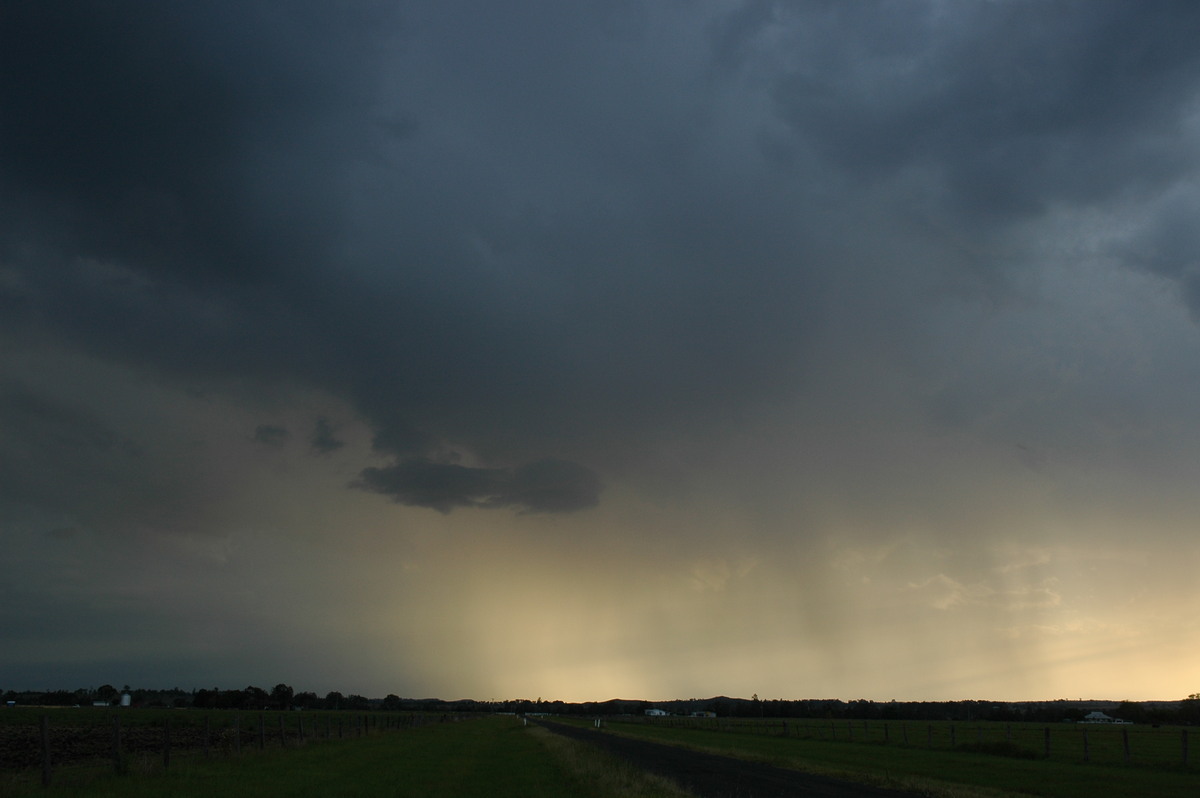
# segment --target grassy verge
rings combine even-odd
[[[1200,772],[1172,769],[1068,763],[1060,761],[1018,758],[956,750],[929,750],[915,746],[772,737],[640,724],[612,722],[606,726],[611,732],[718,753],[851,780],[911,790],[943,798],[967,798],[975,796],[1042,796],[1046,798],[1091,798],[1098,794],[1121,795],[1153,795],[1157,798],[1193,798],[1200,793]]]
[[[669,779],[642,771],[623,761],[586,743],[570,739],[539,726],[529,726],[529,733],[543,745],[560,765],[581,783],[591,785],[598,795],[626,798],[684,798],[694,795]]]

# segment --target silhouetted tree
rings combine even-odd
[[[1179,718],[1180,722],[1190,724],[1200,723],[1200,693],[1193,693],[1180,702],[1179,713]]]
[[[286,710],[290,709],[292,700],[294,695],[294,691],[292,687],[286,684],[280,683],[273,688],[270,695],[271,701],[275,708],[282,710]]]
[[[248,686],[243,692],[245,697],[244,708],[252,709],[253,708],[265,708],[269,705],[270,697],[268,693],[260,688],[253,686]]]
[[[292,700],[293,705],[305,709],[319,708],[322,704],[321,698],[313,692],[302,692],[295,694]]]

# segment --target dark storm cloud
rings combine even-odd
[[[493,508],[511,507],[530,512],[570,512],[590,508],[598,503],[601,486],[598,477],[590,470],[578,464],[556,460],[543,460],[512,469],[472,468],[453,463],[439,463],[426,460],[410,459],[388,467],[364,469],[353,486],[389,496],[398,503],[432,508],[444,513],[460,507]]]
[[[1168,199],[1131,239],[1115,246],[1113,254],[1122,262],[1171,280],[1179,285],[1182,297],[1189,307],[1194,319],[1200,319],[1200,232],[1195,221],[1200,217],[1200,200],[1193,191]]]
[[[521,466],[514,470],[504,492],[498,499],[498,503],[505,506],[515,506],[535,512],[569,512],[592,507],[598,503],[602,487],[598,476],[589,469],[576,463],[558,460],[546,459]]]
[[[122,404],[122,399],[104,394],[103,386],[67,384],[65,388],[41,390],[13,383],[0,386],[0,526],[6,529],[51,529],[73,527],[104,533],[186,533],[213,534],[211,523],[218,506],[212,498],[224,492],[215,486],[224,479],[223,473],[206,470],[204,442],[195,440],[172,444],[145,428],[114,423],[110,413],[97,412],[89,403],[95,401],[107,410]]]
[[[97,660],[148,673],[260,673],[265,662],[337,674],[330,661],[293,652],[365,650],[389,680],[410,667],[436,681],[478,673],[473,689],[519,695],[536,679],[602,685],[636,671],[752,674],[761,665],[812,684],[812,660],[843,672],[864,639],[909,653],[923,684],[931,650],[980,650],[993,661],[997,629],[1090,640],[1144,625],[1152,600],[1091,627],[1097,571],[1071,553],[1139,549],[1178,564],[1180,591],[1168,606],[1188,605],[1187,519],[1193,517],[1199,338],[1169,287],[1200,309],[1195,212],[1199,10],[1187,2],[560,2],[236,0],[49,0],[6,4],[0,29],[0,538],[0,639],[3,670],[92,684]],[[1040,596],[1060,579],[1064,615],[975,615],[990,596]],[[504,575],[530,563],[565,580],[530,590]],[[587,654],[599,633],[604,651],[655,651],[645,662],[612,664]],[[896,606],[918,591],[954,623]],[[761,664],[717,643],[755,639]],[[526,640],[563,630],[528,663]],[[556,607],[537,591],[562,589],[574,599]],[[841,672],[828,690],[859,692]],[[615,604],[611,573],[628,576]]]
[[[6,123],[0,138],[0,201],[5,209],[0,254],[16,275],[0,294],[14,319],[110,358],[188,375],[305,373],[324,353],[308,339],[302,319],[319,301],[328,267],[341,216],[329,200],[336,195],[334,162],[354,150],[367,134],[374,32],[391,30],[392,18],[368,3],[332,14],[321,4],[290,6],[286,13],[269,3],[48,3],[10,8],[0,35],[0,98]]]
[[[290,273],[323,248],[335,220],[323,209],[304,204],[310,192],[329,185],[321,166],[296,156],[364,99],[353,67],[370,35],[370,4],[331,15],[319,4],[293,6],[284,14],[267,3],[215,3],[194,6],[148,2],[52,2],[19,5],[6,11],[0,95],[7,121],[0,143],[6,188],[41,210],[44,229],[29,232],[52,238],[71,255],[121,259],[141,270],[173,273],[193,285],[213,280],[248,281]]]
[[[310,439],[310,446],[313,452],[320,454],[328,454],[341,448],[345,445],[344,441],[337,438],[334,433],[334,427],[326,417],[319,417],[316,421]]]
[[[64,404],[48,397],[32,393],[18,386],[0,386],[0,415],[4,420],[3,428],[28,440],[36,440],[44,447],[66,452],[96,451],[105,453],[114,449],[120,441],[116,433],[86,410]]]
[[[600,469],[634,459],[646,435],[722,428],[758,406],[808,390],[821,379],[817,364],[914,346],[920,292],[949,258],[944,243],[909,229],[913,212],[944,213],[986,235],[1055,201],[1096,202],[1132,187],[1160,183],[1193,164],[1179,128],[1193,91],[1197,13],[1190,4],[745,4],[707,21],[654,4],[577,8],[546,2],[498,12],[478,3],[354,4],[349,11],[318,3],[200,3],[25,3],[8,13],[0,35],[0,234],[2,327],[204,386],[244,378],[313,386],[347,400],[374,430],[376,450],[397,457],[395,466],[364,470],[361,485],[422,507],[507,506],[546,510],[586,507],[599,495],[592,471],[533,465],[551,451]],[[914,168],[933,174],[934,200],[919,209],[876,188]],[[474,450],[480,469],[440,463],[447,445]],[[320,421],[308,440],[315,452],[330,452],[341,442]],[[854,336],[830,335],[830,324],[853,326]],[[280,437],[260,426],[260,444]]]
[[[1200,56],[1193,44],[1200,32],[1200,8],[1190,2],[1120,3],[1049,3],[1027,2],[961,4],[954,8],[902,3],[838,4],[817,13],[799,12],[798,40],[811,54],[777,83],[774,95],[783,116],[801,139],[811,142],[846,169],[871,182],[889,177],[904,167],[930,168],[947,186],[943,212],[999,217],[1034,214],[1057,201],[1096,202],[1116,193],[1161,185],[1197,164],[1184,124],[1197,96],[1196,77]],[[792,16],[779,5],[779,18]]]
[[[476,506],[499,492],[503,472],[492,469],[471,468],[456,464],[411,459],[389,467],[364,469],[353,486],[390,496],[396,502],[407,505],[429,507],[445,513],[460,507]]]
[[[283,427],[264,424],[256,427],[253,438],[256,442],[263,445],[273,447],[281,447],[286,442],[290,435],[289,431]]]
[[[0,500],[12,504],[48,508],[71,508],[98,501],[122,481],[121,474],[136,466],[139,455],[138,448],[80,404],[73,404],[28,390],[18,385],[0,385]]]

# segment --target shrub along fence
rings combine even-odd
[[[53,710],[40,716],[36,724],[0,724],[0,768],[22,770],[40,767],[42,784],[50,785],[54,768],[69,763],[110,760],[116,773],[128,772],[131,755],[148,760],[161,758],[163,768],[169,768],[173,755],[233,756],[247,750],[302,746],[311,741],[353,738],[372,734],[419,727],[431,723],[461,720],[461,716],[389,713],[298,712],[249,712],[239,711],[204,713],[167,710],[123,717],[128,711],[115,708],[82,716],[70,714],[79,710]]]
[[[1195,757],[1190,751],[1198,730],[1181,727],[1156,727],[1128,724],[1103,724],[1073,723],[1051,724],[982,722],[783,719],[710,718],[669,716],[636,718],[638,723],[734,733],[781,736],[802,739],[902,745],[994,754],[1022,758],[1042,758],[1091,763],[1190,767]]]

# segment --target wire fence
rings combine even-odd
[[[203,713],[167,711],[126,717],[124,710],[112,709],[75,717],[54,711],[40,715],[36,723],[0,724],[0,770],[41,769],[41,784],[50,786],[55,769],[69,764],[109,762],[116,773],[127,773],[134,757],[141,761],[158,760],[163,768],[170,768],[173,757],[182,755],[207,757],[232,756],[253,750],[298,748],[311,742],[355,738],[424,726],[428,724],[461,720],[465,716],[412,713],[274,712],[223,712]]]
[[[1133,764],[1157,767],[1191,767],[1194,763],[1190,749],[1196,730],[1175,726],[1159,727],[1119,723],[1076,723],[1050,724],[983,722],[851,720],[728,718],[665,716],[627,719],[637,723],[726,733],[764,735],[789,738],[893,745],[996,754],[1021,758],[1041,758],[1099,764]]]

